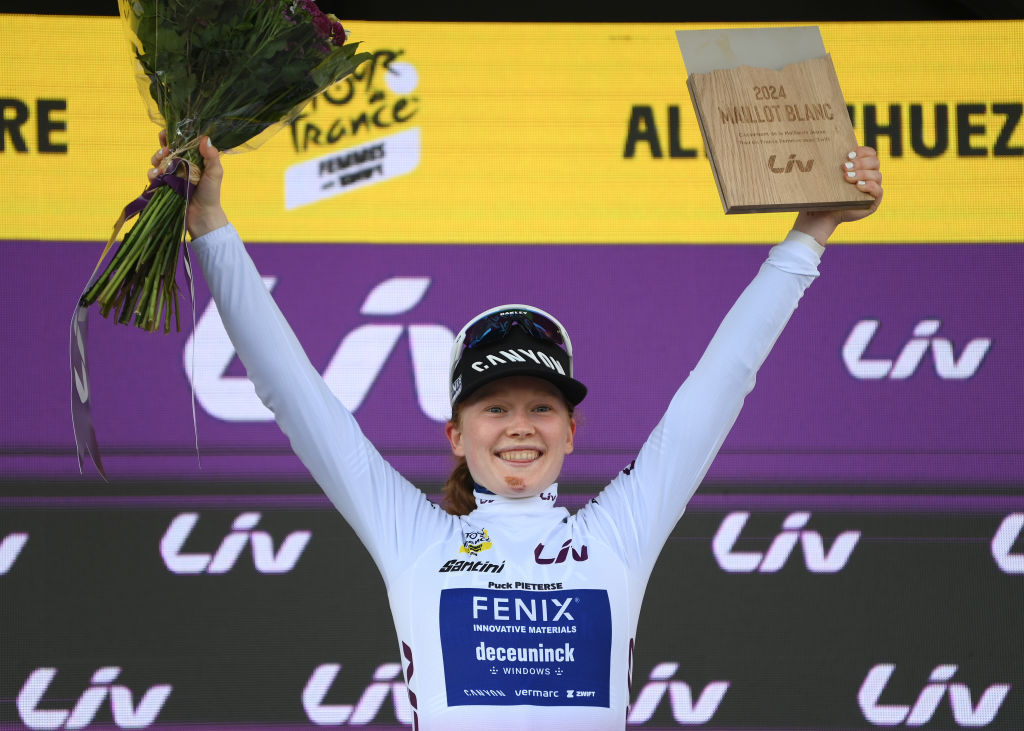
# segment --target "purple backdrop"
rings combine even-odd
[[[563,481],[603,482],[630,461],[734,299],[767,254],[763,246],[394,246],[290,244],[249,247],[316,368],[326,371],[343,342],[363,348],[338,355],[338,365],[367,362],[365,395],[355,412],[366,433],[397,467],[416,480],[440,481],[451,465],[432,393],[444,388],[446,331],[454,332],[471,316],[497,303],[529,302],[555,313],[570,330],[577,355],[576,375],[590,387],[574,455],[569,458]],[[832,246],[816,281],[772,352],[708,479],[811,483],[917,481],[984,484],[1019,482],[1024,475],[1024,382],[1019,373],[1024,315],[1024,247],[1017,245]],[[195,412],[202,466],[197,464],[188,371],[183,353],[193,325],[183,321],[182,332],[163,337],[115,325],[91,313],[90,365],[96,430],[109,477],[158,476],[191,479],[221,475],[302,477],[305,472],[272,422],[220,418],[245,414],[252,400],[239,390],[245,372],[235,358],[221,374],[215,316],[207,311],[210,297],[200,276],[196,284],[196,316],[204,326],[197,359],[206,364]],[[0,340],[4,345],[3,417],[0,421],[0,477],[76,477],[69,395],[68,328],[74,304],[99,253],[99,244],[0,241],[6,276]],[[219,396],[210,395],[210,384],[229,385]],[[214,400],[219,418],[204,405]]]

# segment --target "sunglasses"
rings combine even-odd
[[[572,348],[571,342],[563,326],[553,317],[539,309],[523,305],[507,305],[482,314],[465,328],[456,341],[452,359],[452,370],[465,351],[489,345],[500,341],[507,337],[513,327],[518,327],[529,335],[545,342],[551,343],[565,351],[570,358],[571,369]]]

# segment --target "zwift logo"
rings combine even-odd
[[[39,709],[39,705],[58,672],[56,668],[49,667],[37,668],[29,676],[18,695],[16,703],[21,720],[29,729],[81,729],[91,724],[108,696],[115,726],[119,728],[130,729],[144,728],[153,724],[172,690],[172,685],[160,684],[149,687],[135,707],[132,691],[124,685],[111,685],[123,669],[115,666],[106,666],[99,669],[92,675],[90,687],[83,692],[72,709]],[[55,699],[44,703],[47,707],[55,704]]]
[[[966,683],[950,683],[959,667],[954,664],[937,665],[930,674],[928,683],[920,693],[913,706],[898,704],[881,704],[880,700],[896,668],[895,664],[875,664],[868,673],[858,693],[857,700],[865,719],[876,726],[895,726],[903,724],[913,727],[924,725],[932,719],[944,698],[948,696],[955,723],[961,727],[982,727],[992,722],[1011,688],[1010,684],[997,683],[986,688],[975,705],[972,699],[972,694]]]
[[[355,413],[374,384],[402,336],[407,332],[417,399],[422,413],[435,422],[445,422],[450,414],[446,383],[447,361],[455,334],[443,325],[432,323],[404,324],[374,321],[359,326],[344,336],[323,374],[326,384],[348,410]],[[183,355],[183,365],[194,389],[197,402],[212,417],[225,421],[272,421],[273,415],[257,397],[254,386],[248,378],[224,375],[236,354],[225,330],[215,303],[211,300],[199,319],[194,332],[187,340]],[[431,283],[430,277],[392,277],[375,286],[366,297],[359,313],[372,318],[394,317],[408,313],[420,303]],[[267,290],[273,290],[277,277],[263,277]]]
[[[958,357],[955,353],[953,343],[948,339],[936,336],[941,325],[941,319],[927,319],[919,321],[913,330],[913,337],[903,346],[895,360],[882,358],[869,358],[864,357],[881,323],[876,318],[857,321],[842,346],[842,358],[848,373],[858,380],[905,379],[913,376],[930,349],[936,374],[943,380],[962,380],[970,378],[976,374],[991,346],[993,340],[984,337],[974,338],[964,346]]]
[[[235,565],[244,549],[250,545],[256,571],[265,574],[279,574],[291,571],[301,556],[312,535],[307,529],[289,533],[275,553],[273,538],[268,533],[254,530],[262,515],[257,512],[248,512],[240,515],[233,522],[232,529],[214,553],[186,553],[182,550],[199,518],[198,513],[182,513],[174,518],[160,542],[160,553],[167,568],[177,574],[221,574],[230,571]]]
[[[775,536],[766,552],[742,551],[734,550],[750,516],[750,512],[738,511],[726,516],[712,540],[712,551],[720,567],[727,572],[744,573],[754,572],[771,573],[781,571],[799,542],[803,551],[806,568],[813,573],[835,573],[845,568],[861,536],[861,531],[845,531],[836,537],[830,548],[826,552],[823,538],[817,531],[803,530],[812,515],[807,512],[793,512],[783,522],[783,530]]]

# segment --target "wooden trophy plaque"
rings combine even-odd
[[[740,213],[865,208],[872,204],[873,198],[842,180],[842,164],[857,143],[832,61],[821,45],[822,55],[788,63],[778,68],[740,64],[688,74],[687,83],[725,213]],[[743,30],[739,41],[755,38],[770,49],[773,43],[786,44],[785,31],[817,32],[817,28]],[[763,53],[756,44],[747,44],[755,49],[747,57]],[[705,64],[721,62],[720,56],[705,60]],[[720,40],[714,53],[720,53],[723,44]],[[735,61],[740,54],[729,54],[729,60]],[[687,49],[680,37],[686,60]],[[694,31],[708,35],[714,31]],[[782,57],[793,50],[785,48]]]

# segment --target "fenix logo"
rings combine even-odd
[[[802,548],[806,568],[812,573],[836,573],[845,567],[861,536],[861,531],[845,531],[836,537],[827,553],[822,536],[814,530],[803,530],[810,518],[810,512],[796,512],[789,514],[783,523],[783,531],[776,535],[766,553],[734,551],[750,512],[738,511],[726,516],[712,540],[712,551],[720,567],[727,572],[746,573],[757,571],[765,573],[777,572],[784,566],[799,542]]]
[[[631,707],[626,724],[633,725],[643,724],[652,718],[664,698],[667,692],[673,717],[679,724],[686,725],[704,724],[710,721],[718,709],[730,685],[729,681],[712,681],[702,691],[694,704],[693,693],[688,683],[672,679],[679,667],[679,662],[662,662],[654,667],[649,676],[649,680],[640,691]]]
[[[261,517],[260,512],[248,512],[237,516],[232,525],[232,530],[223,540],[215,553],[184,553],[182,549],[199,519],[199,513],[182,513],[174,518],[160,541],[160,553],[167,568],[175,574],[222,574],[232,569],[246,546],[250,544],[256,571],[266,574],[278,574],[292,571],[311,538],[311,531],[305,530],[295,531],[289,534],[275,553],[273,540],[267,532],[254,530]]]
[[[970,378],[976,374],[992,343],[991,338],[973,338],[962,350],[959,357],[955,356],[952,341],[936,336],[942,321],[935,319],[919,320],[913,331],[913,337],[905,344],[895,360],[865,358],[864,355],[880,325],[880,320],[866,319],[857,322],[847,337],[842,348],[842,358],[848,372],[855,378],[861,380],[893,379],[898,380],[908,378],[914,374],[930,348],[936,373],[942,380],[961,380]]]
[[[1024,574],[1024,553],[1013,553],[1011,549],[1024,532],[1024,513],[1012,513],[1004,518],[991,542],[991,551],[997,565],[1004,573],[1013,574]]]
[[[944,697],[948,695],[954,720],[959,727],[982,727],[992,722],[1011,688],[1010,684],[994,684],[985,689],[976,705],[973,704],[971,690],[963,683],[949,683],[959,667],[954,664],[945,664],[936,666],[929,677],[929,681],[919,695],[913,706],[903,705],[882,705],[879,701],[897,666],[890,664],[877,664],[870,669],[858,693],[858,702],[866,720],[876,726],[922,726],[932,719]]]
[[[34,670],[23,686],[17,698],[17,708],[22,721],[29,729],[80,729],[89,725],[94,719],[105,700],[109,697],[114,723],[118,728],[130,729],[145,728],[154,723],[172,690],[172,686],[168,684],[154,685],[145,692],[137,706],[133,704],[132,690],[123,685],[111,685],[121,672],[121,667],[109,666],[98,669],[91,678],[91,686],[80,696],[73,709],[54,709],[40,710],[38,707],[58,671],[54,668],[46,667]],[[46,702],[52,706],[55,702]]]
[[[400,678],[401,666],[397,663],[385,663],[378,666],[373,675],[373,682],[367,686],[355,704],[325,704],[324,700],[342,669],[342,664],[326,663],[318,666],[311,675],[302,693],[302,704],[309,720],[318,725],[365,725],[375,720],[382,709],[389,693],[392,697],[395,716],[399,723],[411,725],[414,719],[413,712],[405,684]]]
[[[326,384],[348,410],[355,412],[363,402],[405,331],[408,333],[415,387],[419,407],[428,418],[442,423],[451,415],[446,383],[447,361],[454,338],[452,331],[440,324],[408,324],[370,322],[359,326],[345,335],[323,374]],[[274,417],[256,395],[254,386],[247,378],[224,376],[236,354],[226,332],[215,303],[211,300],[198,321],[184,348],[183,363],[200,406],[213,417],[227,421],[269,421]],[[362,315],[372,317],[392,317],[407,313],[420,303],[431,283],[430,277],[392,277],[375,286],[367,296],[360,309]],[[277,281],[276,277],[263,277],[264,284],[272,291]]]
[[[27,542],[29,537],[29,533],[9,533],[0,544],[0,575],[5,575],[10,571]]]

